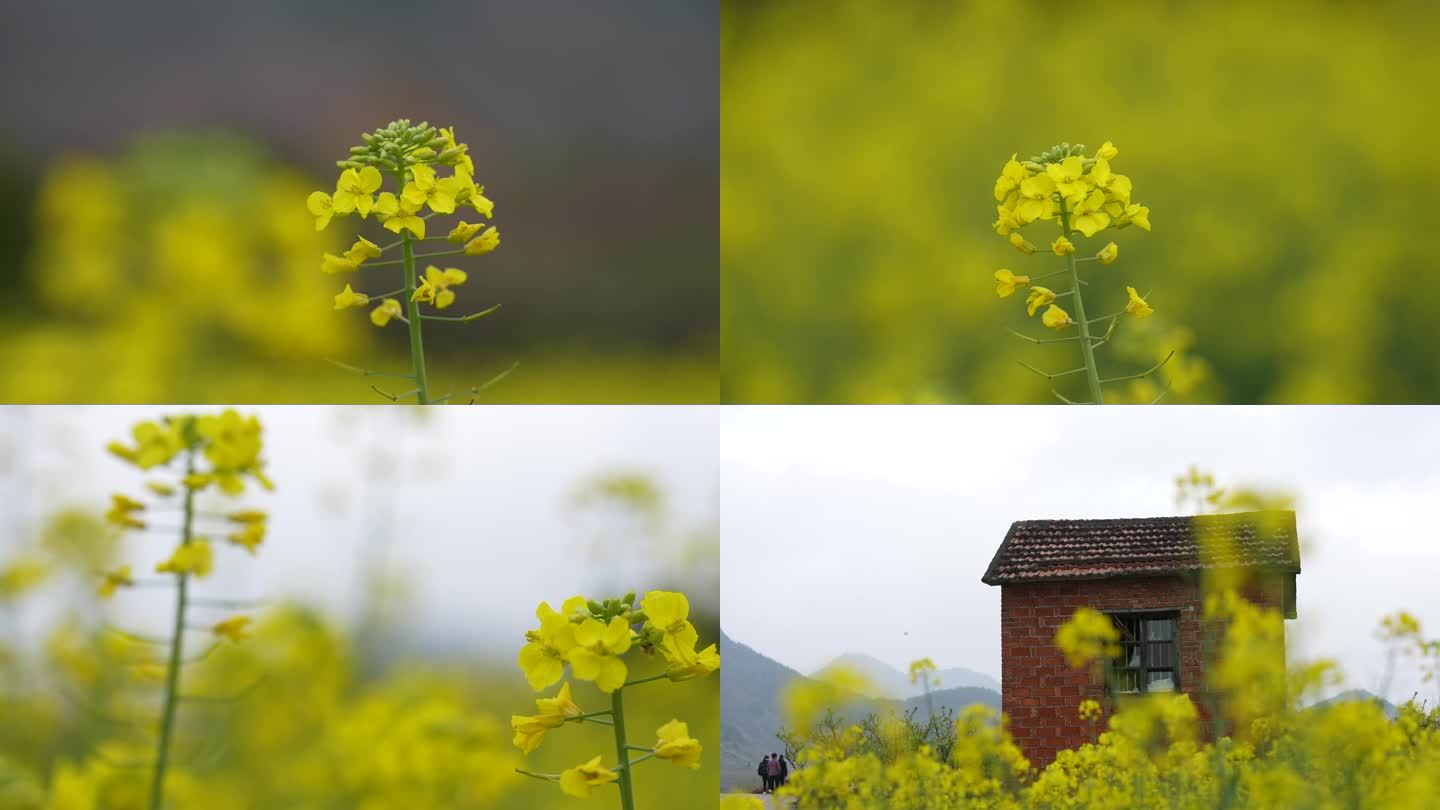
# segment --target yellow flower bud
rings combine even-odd
[[[1118,256],[1118,246],[1115,242],[1110,242],[1096,254],[1096,257],[1102,265],[1108,265],[1115,261]]]

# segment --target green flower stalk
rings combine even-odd
[[[157,810],[164,806],[166,778],[173,758],[177,715],[185,700],[224,701],[224,697],[186,695],[182,690],[183,668],[207,657],[185,659],[185,634],[196,629],[190,624],[191,610],[204,607],[233,608],[234,601],[196,599],[190,592],[192,581],[210,576],[215,556],[209,538],[199,533],[201,522],[212,522],[219,531],[228,531],[227,542],[254,554],[265,538],[266,513],[248,508],[216,514],[196,509],[196,495],[212,488],[226,498],[242,496],[249,478],[268,491],[274,487],[263,471],[261,428],[258,420],[227,410],[218,415],[168,417],[158,422],[141,422],[132,429],[133,444],[111,442],[109,452],[143,471],[161,476],[146,483],[148,501],[115,493],[105,521],[125,531],[153,531],[150,515],[179,513],[178,544],[169,557],[155,565],[155,573],[168,576],[169,580],[140,581],[128,565],[104,573],[97,592],[108,599],[122,589],[174,585],[175,603],[171,637],[154,641],[169,650],[164,665],[145,665],[143,669],[163,669],[163,692],[154,759],[149,764],[151,775],[147,808]],[[248,635],[251,617],[237,614],[202,628],[213,636],[213,644],[238,643]]]
[[[601,602],[577,596],[566,601],[558,612],[542,601],[536,611],[541,626],[529,633],[517,660],[532,688],[539,692],[561,682],[560,690],[552,697],[536,700],[538,715],[512,717],[515,745],[528,755],[537,749],[549,732],[571,722],[611,725],[616,765],[605,767],[602,754],[560,773],[543,773],[517,768],[518,773],[557,783],[565,794],[585,798],[609,784],[618,787],[621,810],[636,810],[634,766],[651,759],[663,759],[681,767],[698,768],[703,746],[688,734],[688,725],[676,719],[658,728],[653,746],[636,746],[629,742],[625,713],[625,690],[660,681],[678,682],[705,676],[719,670],[720,662],[715,645],[696,651],[698,636],[688,617],[689,601],[682,593],[651,591],[637,605],[635,592]],[[609,710],[587,712],[573,701],[570,683],[564,679],[567,666],[574,679],[591,681],[612,700]],[[664,657],[666,670],[656,675],[631,679],[625,656],[635,650]]]
[[[1155,312],[1131,285],[1126,287],[1128,299],[1123,309],[1094,318],[1087,317],[1084,287],[1089,283],[1080,276],[1081,262],[1113,263],[1118,258],[1119,246],[1112,241],[1090,256],[1078,257],[1074,234],[1089,239],[1110,228],[1123,229],[1132,225],[1150,232],[1149,208],[1131,200],[1132,183],[1129,177],[1113,172],[1110,162],[1119,152],[1108,140],[1092,157],[1086,156],[1084,145],[1064,143],[1023,162],[1012,155],[993,187],[999,217],[992,227],[1023,254],[1049,253],[1065,259],[1064,268],[1036,276],[1019,275],[1004,267],[993,274],[998,297],[1007,298],[1027,287],[1026,310],[1031,318],[1044,307],[1041,324],[1060,333],[1075,327],[1077,334],[1053,338],[1036,338],[1012,331],[1015,335],[1034,344],[1073,342],[1079,343],[1082,366],[1062,372],[1045,372],[1021,361],[1024,367],[1050,380],[1084,374],[1090,399],[1085,404],[1104,404],[1104,384],[1141,379],[1156,373],[1173,355],[1173,351],[1147,372],[1103,379],[1094,351],[1110,342],[1122,317],[1146,318]],[[1037,222],[1055,223],[1060,233],[1045,249],[1030,242],[1020,231]],[[1058,292],[1034,282],[1057,277],[1069,281],[1069,289]],[[1067,298],[1075,313],[1074,317],[1056,302]],[[1055,396],[1068,404],[1078,404],[1052,389]]]
[[[361,236],[343,255],[325,254],[320,269],[327,274],[345,274],[397,265],[402,271],[400,288],[381,293],[356,292],[349,283],[334,298],[335,310],[375,306],[370,312],[371,323],[379,329],[398,319],[407,325],[411,363],[410,374],[392,374],[344,366],[369,376],[388,376],[411,380],[415,387],[394,395],[372,385],[375,391],[393,402],[413,396],[418,404],[436,404],[447,400],[449,395],[432,398],[423,343],[423,321],[468,323],[497,311],[497,305],[460,317],[421,312],[422,303],[442,312],[456,301],[455,289],[467,282],[467,272],[427,262],[456,256],[478,256],[490,253],[501,244],[497,227],[461,220],[445,235],[427,235],[427,221],[438,215],[453,215],[467,206],[486,220],[492,219],[494,204],[473,180],[474,166],[466,144],[456,141],[452,128],[439,128],[402,119],[362,136],[363,144],[351,148],[349,158],[336,162],[341,171],[333,195],[319,190],[309,195],[306,208],[316,217],[316,230],[325,229],[334,217],[355,214],[366,220],[371,214],[400,239],[382,246]],[[449,249],[417,252],[422,242],[447,241]],[[375,260],[398,248],[399,258]],[[449,176],[440,177],[436,167],[450,170]],[[498,381],[508,370],[472,392]],[[394,191],[383,190],[389,180],[394,182]]]

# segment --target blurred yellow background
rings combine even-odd
[[[1172,402],[1265,403],[1440,402],[1440,352],[1434,351],[1433,314],[1440,286],[1430,225],[1440,202],[1433,78],[1440,70],[1440,13],[1426,3],[1172,3],[1085,10],[1044,3],[894,4],[836,3],[820,15],[807,3],[727,2],[722,9],[721,173],[722,399],[737,402],[1054,402],[1047,382],[1017,365],[1019,359],[1053,372],[1080,365],[1073,347],[1032,347],[1005,330],[1040,332],[1012,300],[996,301],[992,272],[1043,273],[1063,266],[1056,257],[1022,256],[993,232],[995,178],[1010,155],[1032,156],[1062,141],[1120,148],[1114,166],[1134,180],[1134,198],[1150,207],[1154,231],[1102,232],[1121,246],[1117,264],[1089,271],[1088,307],[1106,313],[1124,301],[1126,283],[1138,286],[1158,312],[1099,353],[1106,377],[1141,371],[1173,347],[1180,355],[1165,370]],[[1113,388],[1117,400],[1141,399],[1152,388]]]

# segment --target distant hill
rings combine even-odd
[[[780,750],[780,744],[775,735],[783,725],[779,701],[782,691],[795,680],[806,680],[805,676],[728,637],[722,630],[718,649],[724,663],[721,680],[721,786],[747,790],[754,785],[756,764],[765,754]],[[1001,705],[998,689],[952,684],[942,678],[942,688],[932,693],[935,708],[948,707],[957,711],[978,702],[997,708]],[[851,711],[856,714],[886,708],[903,711],[914,706],[925,712],[923,695],[917,694],[901,703],[889,700],[870,700]],[[868,658],[864,656],[846,656],[839,660]],[[883,668],[883,663],[870,659]],[[908,677],[904,677],[908,691]]]
[[[855,653],[846,653],[821,669],[817,674],[838,666],[844,666],[864,674],[877,688],[871,697],[902,700],[923,694],[920,684],[910,684],[908,672],[903,672],[871,656]],[[961,668],[949,668],[932,673],[932,689],[937,682],[940,689],[960,687],[978,687],[999,692],[1000,684],[992,677],[972,670]]]
[[[1350,689],[1326,700],[1319,701],[1308,708],[1313,709],[1320,709],[1340,703],[1360,701],[1377,703],[1388,718],[1394,720],[1398,714],[1396,706],[1381,698],[1363,689]]]

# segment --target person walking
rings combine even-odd
[[[767,754],[762,760],[757,769],[757,773],[762,779],[762,792],[767,794],[771,792],[771,787],[770,772],[769,768],[770,764],[770,758]]]
[[[780,755],[779,760],[780,769],[778,786],[783,787],[788,780],[788,773],[789,771],[786,757]]]

